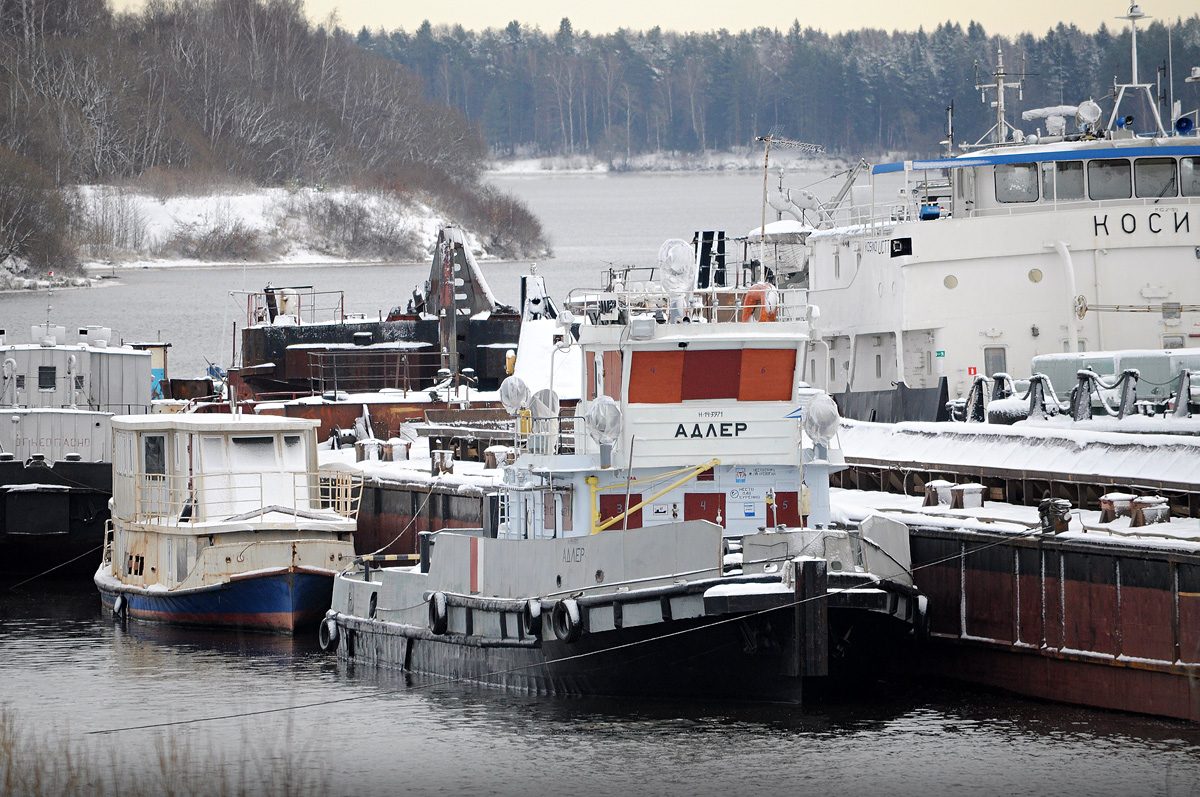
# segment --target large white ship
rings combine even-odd
[[[1175,101],[1165,127],[1154,84],[1138,81],[1136,23],[1146,16],[1133,4],[1125,16],[1134,31],[1132,81],[1114,85],[1107,112],[1097,101],[1027,111],[1021,116],[1036,129],[1025,133],[1006,120],[1005,92],[1019,86],[1005,70],[1001,56],[991,82],[977,88],[995,90],[996,124],[978,143],[955,157],[858,166],[833,201],[821,204],[809,194],[784,191],[771,203],[792,216],[751,235],[749,255],[759,249],[782,285],[808,288],[810,303],[820,308],[811,343],[805,343],[802,379],[835,395],[847,417],[882,421],[945,418],[947,400],[965,396],[976,376],[1003,372],[1028,378],[1032,357],[1047,353],[1120,349],[1174,349],[1200,346],[1200,140],[1195,132],[1196,110],[1183,114]],[[1189,104],[1200,87],[1200,66],[1186,83]]]

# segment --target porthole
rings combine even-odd
[[[947,289],[953,289],[957,287],[958,283],[957,278],[953,275],[949,275],[945,277],[943,283]]]
[[[1036,283],[1040,282],[1043,278],[1043,274],[1041,270],[1036,268],[1032,268],[1028,273],[1028,277],[1031,282]]]

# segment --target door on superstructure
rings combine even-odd
[[[642,499],[640,493],[634,494],[629,494],[627,504],[626,497],[623,493],[614,495],[601,495],[599,499],[600,514],[602,523],[621,514],[629,506],[635,506],[640,503]],[[642,527],[642,514],[640,508],[629,514],[627,524],[624,519],[620,520],[608,527],[608,530],[618,530],[624,528],[633,529]]]
[[[167,466],[167,437],[163,434],[146,434],[141,436],[140,457],[140,499],[137,503],[140,515],[155,518],[165,517],[169,513],[171,504],[170,496],[171,492]]]

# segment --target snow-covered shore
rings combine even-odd
[[[356,191],[351,189],[226,187],[203,192],[163,196],[120,186],[98,185],[73,188],[74,201],[82,217],[82,257],[85,267],[193,266],[251,262],[306,263],[424,260],[433,250],[439,229],[452,221],[418,198],[403,199],[385,192]],[[479,258],[490,255],[470,233],[467,237]]]
[[[764,152],[761,147],[747,147],[729,151],[709,151],[698,153],[672,152],[659,152],[633,155],[627,158],[622,154],[615,154],[609,157],[559,155],[542,157],[516,157],[495,159],[489,166],[489,173],[504,175],[551,173],[574,174],[636,172],[694,172],[762,170]],[[846,161],[826,154],[810,154],[783,148],[772,148],[770,155],[770,166],[793,170],[835,170],[846,167]]]

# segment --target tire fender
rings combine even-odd
[[[579,638],[582,628],[579,606],[574,599],[564,599],[555,603],[552,615],[553,628],[556,638],[565,643],[572,643]]]
[[[522,630],[526,636],[537,638],[541,636],[543,623],[542,622],[542,610],[541,601],[535,598],[531,598],[527,602],[522,612]]]
[[[433,634],[438,635],[442,635],[446,633],[448,625],[448,606],[445,593],[441,592],[435,592],[430,595],[429,602],[429,627]]]
[[[329,651],[337,646],[339,634],[339,630],[334,617],[326,617],[321,622],[318,629],[318,642],[322,651]]]

